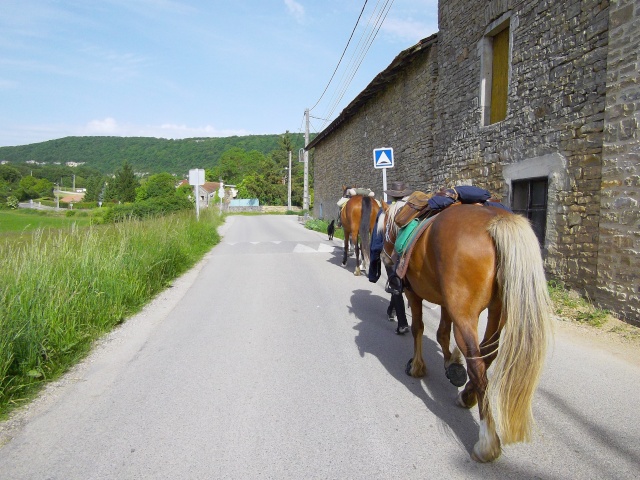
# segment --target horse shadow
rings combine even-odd
[[[342,266],[342,261],[344,249],[341,247],[335,247],[331,253],[331,255],[327,261],[332,264],[338,266]]]
[[[440,420],[445,428],[441,429],[470,454],[477,439],[478,425],[470,410],[461,408],[455,403],[458,391],[446,378],[440,346],[427,336],[423,336],[423,355],[428,372],[424,378],[415,378],[405,374],[405,365],[413,355],[413,343],[411,335],[401,336],[393,334],[385,315],[389,300],[373,294],[370,290],[353,290],[349,311],[355,315],[359,322],[354,328],[358,333],[355,339],[360,355],[370,354],[375,356],[386,369],[390,375],[423,402],[426,407]],[[430,321],[425,314],[425,322]],[[410,318],[410,310],[406,314]]]

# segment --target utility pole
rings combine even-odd
[[[292,208],[291,189],[291,174],[292,164],[291,166],[292,158],[292,153],[290,149],[288,152],[288,209],[290,212]]]
[[[306,125],[305,130],[305,139],[304,162],[304,179],[303,202],[303,209],[308,212],[309,208],[309,196],[308,173],[308,152],[306,148],[309,143],[309,111],[308,107],[305,111],[305,121]]]

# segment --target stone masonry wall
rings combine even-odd
[[[640,4],[635,0],[622,0],[611,3],[609,25],[609,51],[607,69],[607,87],[604,148],[602,174],[600,237],[600,250],[598,258],[598,284],[595,300],[603,306],[618,312],[629,320],[640,325],[640,136],[637,131],[640,121],[640,61],[638,57],[640,50]]]
[[[434,163],[441,167],[434,184],[449,184],[462,181],[471,182],[501,195],[505,201],[510,202],[510,185],[505,179],[506,167],[554,155],[560,164],[555,195],[549,197],[545,257],[547,272],[575,288],[586,291],[596,283],[602,142],[605,99],[607,48],[608,1],[594,0],[545,1],[535,0],[496,0],[488,1],[446,0],[440,2],[439,65],[440,75],[436,100],[437,136]],[[506,120],[483,127],[480,91],[482,52],[480,44],[493,22],[509,21],[511,33],[511,66]]]

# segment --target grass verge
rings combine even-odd
[[[327,228],[329,223],[323,220],[315,219],[309,219],[305,224],[305,228],[315,231],[321,232],[323,233],[327,233]],[[343,229],[336,226],[334,234],[335,238],[344,239],[344,233]]]
[[[32,398],[45,382],[55,379],[86,354],[95,340],[141,308],[174,279],[194,265],[219,239],[217,229],[223,218],[213,212],[204,211],[197,222],[191,211],[146,221],[131,221],[112,225],[94,226],[49,232],[37,229],[28,241],[13,242],[7,239],[3,242],[0,265],[0,417]]]

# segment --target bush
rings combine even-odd
[[[104,222],[119,222],[130,219],[143,219],[163,216],[172,213],[193,208],[193,204],[187,199],[176,196],[169,198],[165,197],[161,198],[153,198],[131,204],[117,205],[107,209],[103,216]]]

